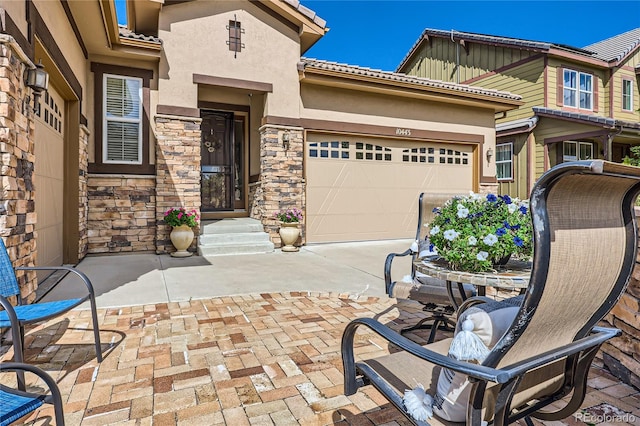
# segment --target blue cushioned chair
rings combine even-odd
[[[39,407],[46,403],[54,405],[56,426],[60,426],[64,425],[64,419],[61,395],[56,383],[47,373],[36,367],[22,363],[4,362],[0,364],[0,372],[14,371],[23,376],[25,372],[30,372],[40,377],[52,393],[48,394],[44,394],[28,392],[0,384],[0,426],[5,426],[10,424],[34,411]]]
[[[47,266],[39,267],[19,267],[15,270],[33,271],[38,270],[61,270],[73,273],[80,277],[86,286],[88,293],[82,297],[73,299],[24,305],[22,303],[20,291],[12,263],[7,252],[4,242],[0,237],[0,304],[5,310],[0,312],[0,329],[11,327],[14,351],[14,361],[19,363],[24,361],[24,326],[44,321],[64,313],[72,309],[87,300],[90,300],[95,341],[96,355],[98,362],[102,362],[102,357],[95,299],[93,287],[88,277],[80,271],[74,268],[65,266],[51,267]],[[19,388],[24,390],[24,373],[19,371]],[[17,296],[17,305],[13,306],[7,298],[13,296]]]

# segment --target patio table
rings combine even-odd
[[[417,259],[414,263],[417,272],[445,281],[447,284],[447,292],[452,303],[455,309],[459,307],[453,294],[454,288],[453,282],[457,284],[457,289],[460,294],[462,301],[466,299],[463,287],[463,283],[469,283],[475,285],[478,290],[478,294],[483,297],[486,293],[486,287],[491,287],[499,289],[518,290],[522,291],[528,287],[531,271],[531,262],[512,259],[505,264],[490,272],[476,272],[458,271],[450,269],[447,262],[436,255]]]

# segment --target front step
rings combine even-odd
[[[202,256],[214,256],[240,254],[254,254],[274,252],[274,244],[270,241],[269,234],[265,232],[262,223],[256,219],[246,218],[226,218],[226,219],[211,221],[203,221],[201,224],[201,234],[198,240],[198,254]]]

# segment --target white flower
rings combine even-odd
[[[469,236],[468,241],[469,246],[475,246],[477,244],[477,240],[476,237],[472,236]]]
[[[444,232],[444,238],[450,241],[452,241],[458,237],[459,235],[459,233],[454,230],[451,229]]]
[[[483,198],[481,194],[475,193],[472,191],[470,191],[470,196],[469,198],[473,201],[477,201],[482,199]]]
[[[459,209],[461,208],[459,208],[457,212],[458,219],[459,218],[466,218],[469,214],[469,210],[466,208]]]
[[[488,256],[488,253],[484,251],[480,251],[476,256],[477,260],[482,261],[483,261],[487,260]]]
[[[458,203],[457,206],[456,205],[458,211],[462,210],[460,209],[465,209],[465,205],[461,203]]]
[[[514,203],[510,204],[507,207],[509,213],[512,214],[518,209],[518,206]]]
[[[486,245],[491,246],[492,246],[498,242],[498,240],[497,236],[493,234],[490,234],[485,237],[484,237],[483,241]]]
[[[430,231],[430,235],[436,235],[440,232],[440,228],[438,226],[434,226]]]

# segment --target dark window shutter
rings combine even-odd
[[[563,106],[563,96],[564,98],[563,89],[564,86],[563,83],[564,78],[563,73],[563,68],[561,67],[557,67],[557,71],[556,80],[557,81],[556,88],[556,102],[557,106]]]

